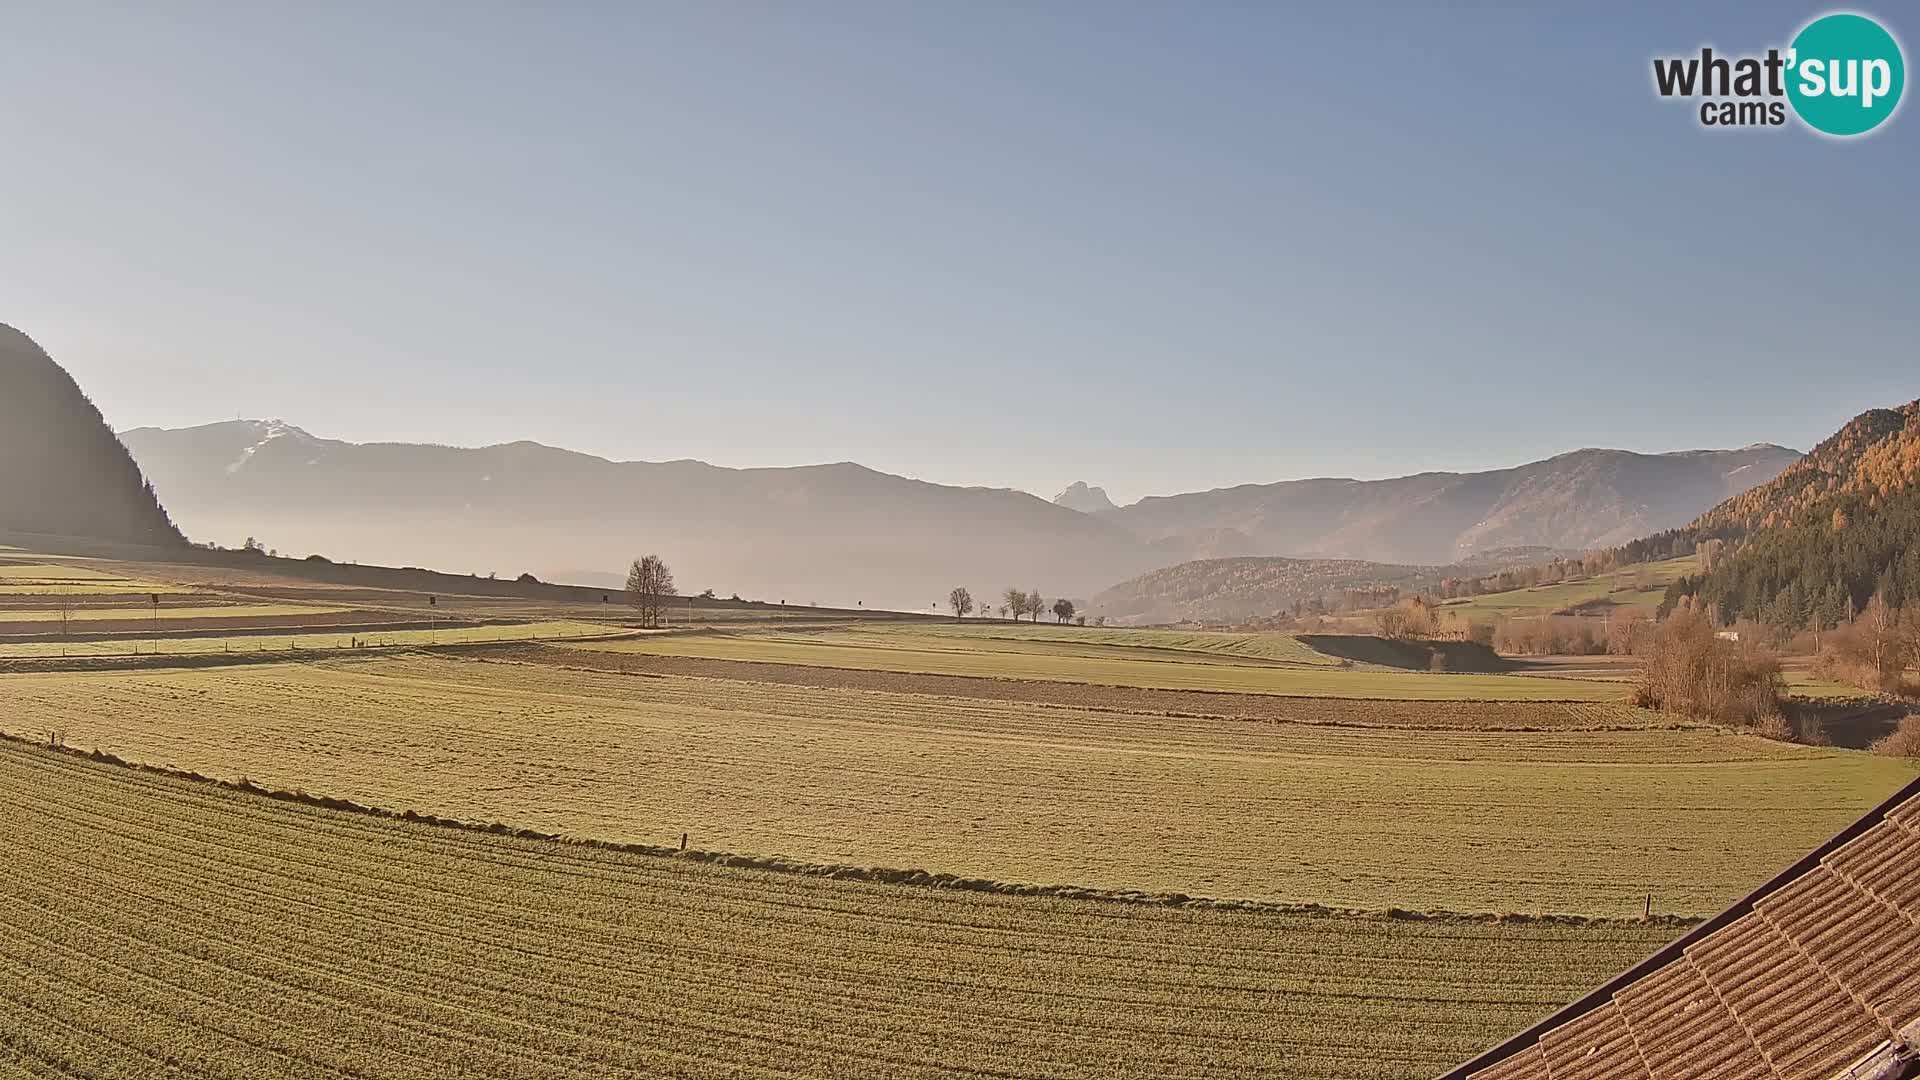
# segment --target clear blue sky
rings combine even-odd
[[[778,465],[847,459],[932,480],[1052,491],[1082,477],[1120,497],[1297,477],[1496,467],[1591,444],[1657,450],[1777,441],[1805,447],[1863,408],[1919,397],[1920,116],[1910,102],[1882,133],[1844,144],[1794,129],[1713,134],[1649,88],[1651,55],[1778,46],[1822,7],[1739,2],[1654,6],[1019,3],[0,3],[0,316],[43,341],[122,428],[274,415],[333,437],[478,444],[526,438],[616,457]],[[1879,9],[1915,61],[1920,11]]]

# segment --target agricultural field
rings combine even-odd
[[[197,656],[234,653],[339,651],[373,648],[406,648],[493,642],[544,641],[586,639],[621,633],[620,628],[598,623],[559,621],[551,622],[454,625],[436,629],[382,629],[376,624],[369,627],[297,627],[281,633],[167,634],[96,640],[62,641],[56,637],[37,641],[0,643],[0,660],[130,656]]]
[[[1662,561],[1628,566],[1578,580],[1447,601],[1442,610],[1455,617],[1468,618],[1532,617],[1565,612],[1586,605],[1600,606],[1593,614],[1605,614],[1606,606],[1628,607],[1652,614],[1664,596],[1667,586],[1677,579],[1699,572],[1699,559],[1694,555]]]
[[[1515,700],[1501,701],[1433,700],[1287,695],[1116,686],[1066,681],[1023,680],[688,657],[577,648],[565,642],[486,647],[486,656],[569,668],[639,675],[676,675],[744,682],[966,698],[1092,710],[1321,725],[1479,731],[1610,730],[1626,727],[1701,727],[1700,722],[1614,702]],[[446,651],[456,654],[473,651],[457,647]]]
[[[1513,675],[1417,673],[1372,666],[1340,667],[1330,658],[1312,661],[1238,654],[1223,648],[1201,649],[1114,643],[1099,639],[1099,634],[1128,632],[1091,630],[1089,639],[1006,636],[1004,625],[984,624],[978,626],[851,628],[804,633],[761,632],[674,634],[586,644],[580,647],[640,654],[993,678],[1060,681],[1113,686],[1308,696],[1419,700],[1623,700],[1625,691],[1617,684]],[[1284,635],[1222,635],[1227,639],[1257,639],[1252,646],[1278,653],[1282,647],[1260,640]],[[1312,652],[1295,640],[1294,648]],[[1079,635],[1078,627],[1061,633]]]
[[[36,561],[33,557],[0,548],[0,588],[0,599],[11,597],[95,596],[173,594],[192,592],[188,587],[124,576],[90,567]]]
[[[1433,1073],[1526,1024],[1652,950],[1675,932],[1670,926],[1391,919],[1182,908],[831,880],[430,826],[313,807],[5,742],[0,745],[0,812],[8,823],[8,855],[0,875],[0,1076],[367,1078],[393,1080],[459,1075],[564,1080],[616,1077],[759,1078],[1194,1078],[1220,1076],[1399,1080]]]
[[[637,617],[619,588],[560,588],[558,596],[547,586],[417,571],[409,572],[261,557],[256,565],[179,562],[133,562],[68,555],[37,554],[0,546],[0,622],[9,610],[53,609],[62,597],[79,605],[134,606],[147,616],[150,595],[161,595],[163,620],[168,606],[234,604],[353,610],[371,622],[432,620],[629,623]],[[678,628],[813,628],[854,624],[935,623],[934,616],[894,612],[821,609],[696,596],[677,597],[663,613],[666,625]],[[397,577],[408,585],[355,584],[350,578],[362,570],[382,580]],[[349,581],[332,580],[329,575],[345,575]]]
[[[949,638],[965,647],[968,642],[996,641],[1052,643],[1084,649],[1095,647],[1122,647],[1179,653],[1192,653],[1317,666],[1337,665],[1338,659],[1307,646],[1292,634],[1272,632],[1187,631],[1051,625],[1044,623],[934,624],[914,627],[916,634]]]
[[[346,612],[349,608],[320,605],[270,604],[229,604],[225,605],[115,607],[77,606],[65,615],[74,623],[113,621],[143,621],[157,614],[168,621],[305,616]],[[59,610],[43,608],[15,610],[0,607],[0,622],[60,622],[63,616]]]
[[[1395,715],[1453,714],[1448,731],[1314,725],[1314,701],[1296,701],[1302,723],[1258,722],[682,677],[649,677],[445,658],[357,659],[314,663],[3,676],[11,732],[206,773],[406,809],[587,837],[665,844],[688,832],[695,848],[867,867],[917,868],[1005,881],[1327,904],[1355,908],[1630,915],[1652,894],[1657,911],[1699,916],[1718,909],[1832,833],[1914,774],[1911,763],[1845,751],[1797,747],[1713,730],[1646,727],[1646,715],[1619,705],[1507,705],[1553,717],[1587,709],[1593,730],[1474,731],[1472,705],[1373,703]],[[1336,717],[1369,703],[1327,702]]]

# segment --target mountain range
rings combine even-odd
[[[1334,557],[1406,564],[1446,564],[1499,548],[1587,548],[1674,527],[1746,487],[1771,479],[1798,454],[1777,446],[1653,455],[1586,449],[1516,468],[1478,473],[1430,473],[1391,480],[1304,480],[1153,498],[1118,508],[1100,489],[1077,483],[1052,502],[1015,490],[936,485],[848,463],[734,470],[694,461],[616,462],[525,441],[472,449],[401,443],[354,443],[320,437],[280,421],[234,421],[184,429],[136,428],[121,436],[176,518],[193,538],[231,544],[253,535],[266,545],[333,558],[617,584],[631,558],[656,550],[668,559],[683,587],[774,600],[926,609],[960,584],[985,597],[1011,585],[1079,599],[1147,571],[1199,558],[1250,555]]]
[[[473,449],[398,443],[361,444],[321,438],[278,421],[234,421],[181,430],[134,429],[122,436],[191,536],[232,545],[251,535],[267,546],[347,560],[618,585],[630,560],[655,551],[668,561],[683,592],[714,588],[720,596],[924,610],[962,583],[983,597],[1017,581],[1058,595],[1136,574],[1154,559],[1143,544],[1117,526],[1009,489],[947,487],[891,475],[848,462],[789,468],[728,469],[694,461],[616,462],[524,441]]]
[[[1657,454],[1587,448],[1508,469],[1469,473],[1433,472],[1385,480],[1307,479],[1150,498],[1093,512],[1150,543],[1189,552],[1195,558],[1272,555],[1369,560],[1386,563],[1430,565],[1466,561],[1490,551],[1522,547],[1581,549],[1614,545],[1679,525],[1723,500],[1772,479],[1801,455],[1770,443],[1733,450],[1702,450]],[[1062,499],[1090,490],[1080,483],[1062,493]]]

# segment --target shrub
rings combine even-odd
[[[1827,731],[1825,721],[1815,713],[1807,712],[1796,716],[1793,722],[1794,741],[1803,745],[1814,746],[1832,746],[1832,740]]]
[[[1873,744],[1872,751],[1888,756],[1920,758],[1920,714],[1913,714],[1905,717],[1894,731]]]
[[[1791,743],[1799,741],[1795,727],[1783,716],[1777,712],[1764,715],[1752,722],[1750,729],[1753,734],[1776,741]]]

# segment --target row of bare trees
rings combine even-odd
[[[1024,592],[1018,589],[1008,588],[1003,595],[1003,603],[1000,609],[1003,618],[1009,615],[1016,620],[1025,615],[1037,623],[1039,616],[1049,610],[1047,603],[1039,591]],[[1054,601],[1050,609],[1058,622],[1063,624],[1073,621],[1075,614],[1075,606],[1071,600],[1061,598]]]
[[[1009,587],[1005,592],[999,610],[1000,617],[1017,619],[1030,616],[1035,623],[1043,612],[1051,610],[1059,623],[1065,624],[1076,620],[1076,607],[1071,600],[1064,598],[1056,599],[1049,608],[1038,589],[1029,592]],[[963,619],[974,611],[976,606],[970,591],[964,587],[957,587],[949,593],[948,606],[957,620]],[[989,608],[980,608],[983,617],[991,612]],[[1079,619],[1084,624],[1084,615]]]
[[[658,554],[649,554],[633,562],[629,570],[625,590],[628,603],[636,609],[641,625],[647,628],[660,627],[666,600],[678,594],[670,568]],[[1000,612],[1002,618],[1031,616],[1034,622],[1048,607],[1038,590],[1028,592],[1016,589],[1007,589]],[[948,596],[948,605],[957,619],[962,619],[976,610],[976,603],[967,587],[955,587]],[[1076,608],[1072,600],[1061,598],[1054,601],[1050,609],[1060,624],[1075,620]],[[712,597],[712,589],[703,596]]]

